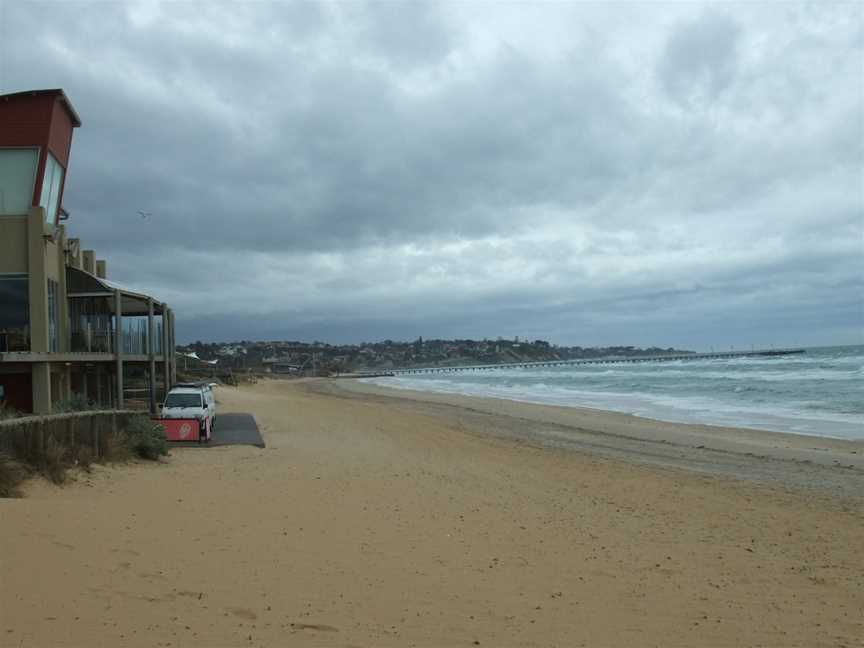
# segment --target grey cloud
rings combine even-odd
[[[435,4],[426,2],[365,2],[348,7],[348,17],[355,26],[354,30],[362,49],[384,59],[388,64],[398,67],[437,64],[453,50],[457,36],[452,26],[448,25]]]
[[[704,340],[732,329],[727,320],[801,328],[819,318],[802,316],[809,306],[839,331],[862,330],[854,309],[864,214],[861,174],[864,163],[864,99],[851,80],[862,60],[860,26],[788,12],[668,7],[669,21],[643,10],[639,31],[605,11],[581,8],[573,21],[575,38],[555,29],[559,42],[541,44],[544,20],[558,20],[563,7],[531,14],[537,42],[509,38],[505,5],[489,7],[489,21],[471,22],[462,5],[261,3],[140,5],[28,3],[5,7],[11,41],[0,47],[6,73],[2,90],[64,86],[85,121],[76,133],[66,199],[74,234],[107,255],[113,277],[151,290],[176,305],[186,335],[233,336],[250,317],[269,324],[252,327],[265,337],[282,328],[312,337],[370,338],[420,334],[529,335],[577,343],[654,343],[628,336],[626,326],[667,346],[705,326]],[[43,58],[35,65],[21,39],[38,43]],[[154,213],[148,221],[136,216],[139,208]]]
[[[738,60],[737,49],[741,31],[736,21],[728,15],[712,9],[706,11],[695,20],[679,25],[670,36],[658,66],[658,71],[665,88],[674,99],[682,103],[714,101],[732,82],[737,71]]]

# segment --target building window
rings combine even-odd
[[[58,283],[51,279],[47,279],[48,289],[48,335],[49,333],[48,348],[49,352],[55,352],[59,351],[58,338],[59,306],[58,294],[59,290]]]
[[[38,160],[38,149],[32,148],[0,148],[0,216],[13,215],[19,216],[27,214],[33,203],[34,185]]]
[[[60,203],[60,195],[62,186],[63,178],[65,172],[63,168],[53,155],[49,152],[47,155],[44,178],[42,184],[42,193],[40,204],[46,211],[46,219],[49,224],[56,224]]]
[[[98,297],[76,298],[68,300],[70,333],[68,351],[77,352],[112,352],[113,336],[111,307],[107,299]]]
[[[29,310],[29,283],[27,274],[0,274],[0,352],[13,351],[30,351]]]

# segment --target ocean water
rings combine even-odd
[[[612,410],[665,421],[757,428],[782,432],[860,440],[864,440],[864,346],[810,348],[800,355],[727,359],[515,369],[375,378],[369,381],[384,386],[416,390],[493,397],[525,402]]]

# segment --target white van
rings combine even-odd
[[[215,424],[216,414],[215,399],[210,385],[193,383],[182,383],[177,385],[169,391],[163,404],[161,416],[165,419],[195,419],[199,421],[201,432],[201,439],[209,441]]]

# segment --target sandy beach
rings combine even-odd
[[[353,381],[271,381],[217,391],[220,410],[254,413],[268,447],[175,448],[166,463],[97,468],[63,489],[35,480],[22,500],[0,500],[0,646],[824,646],[859,646],[864,638],[864,444],[753,431],[670,424],[603,412],[394,391]]]

